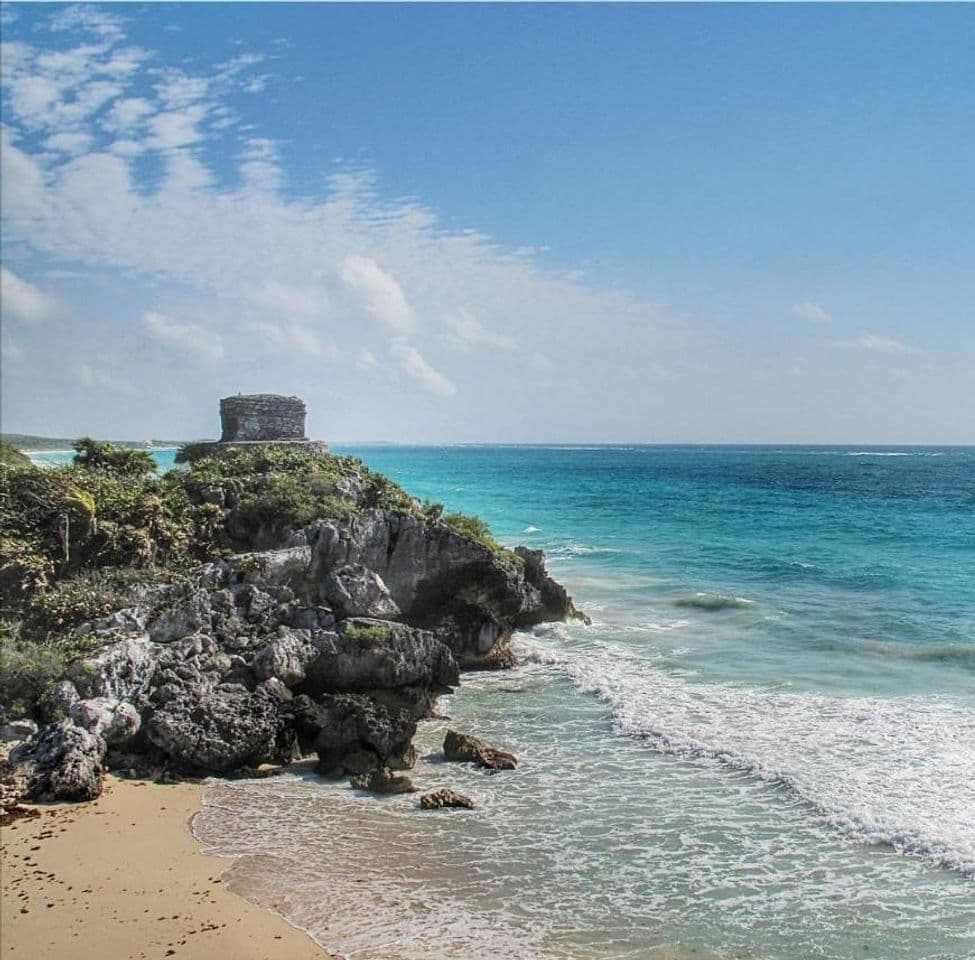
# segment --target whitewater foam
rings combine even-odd
[[[946,697],[850,698],[756,689],[730,684],[692,682],[659,669],[651,657],[639,657],[608,642],[556,650],[522,639],[517,651],[530,660],[560,667],[581,692],[594,694],[612,707],[615,729],[622,735],[639,737],[658,751],[693,760],[715,762],[747,773],[771,785],[786,788],[816,809],[826,822],[862,842],[887,844],[901,852],[921,855],[975,880],[975,727],[973,713]]]

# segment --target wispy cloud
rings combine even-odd
[[[150,337],[160,343],[178,350],[196,359],[214,363],[224,357],[224,345],[222,337],[213,331],[196,324],[177,321],[156,312],[148,312],[143,316],[144,324]]]
[[[847,349],[857,349],[888,354],[898,354],[907,352],[910,348],[899,340],[884,335],[874,334],[865,334],[853,339],[832,341],[834,346]]]
[[[446,342],[455,349],[466,351],[479,347],[491,347],[507,351],[516,350],[518,345],[514,337],[489,331],[468,309],[461,308],[456,313],[445,316],[443,320]]]
[[[3,317],[30,324],[34,324],[49,318],[56,310],[56,300],[32,284],[24,280],[5,267],[0,267],[0,307]]]
[[[77,376],[80,383],[85,387],[103,390],[113,393],[128,396],[136,396],[139,391],[125,379],[109,372],[94,368],[88,364],[81,364],[77,370]]]
[[[132,315],[137,335],[205,362],[242,361],[234,370],[254,369],[254,350],[269,346],[292,357],[296,375],[312,375],[311,363],[340,356],[357,358],[350,366],[389,373],[383,389],[403,391],[408,383],[442,398],[457,395],[475,354],[486,349],[519,356],[518,364],[546,374],[565,363],[568,346],[604,326],[607,317],[626,335],[598,340],[587,359],[611,365],[632,354],[647,355],[672,338],[676,326],[661,309],[627,293],[594,289],[576,277],[542,269],[529,248],[509,248],[476,231],[449,229],[426,205],[411,199],[385,200],[367,170],[332,175],[317,194],[295,197],[288,192],[278,144],[252,130],[237,130],[238,156],[227,154],[226,127],[238,125],[239,93],[260,88],[252,72],[263,59],[252,52],[192,73],[161,64],[159,54],[128,45],[121,17],[92,17],[80,6],[57,20],[61,28],[83,34],[77,44],[52,59],[33,33],[4,57],[6,107],[0,184],[6,237],[55,264],[94,268],[105,278],[120,276],[144,298]],[[186,319],[186,302],[206,302],[206,323]],[[177,288],[184,299],[169,301],[165,292]],[[160,171],[150,182],[143,178],[145,168]],[[49,150],[36,150],[37,139],[49,141]],[[242,327],[257,337],[238,337]]]
[[[791,313],[800,318],[816,323],[827,323],[832,319],[829,313],[821,306],[812,302],[803,302],[794,304],[791,308]]]
[[[400,367],[405,374],[426,391],[444,397],[450,397],[456,395],[457,389],[455,384],[431,366],[416,349],[406,344],[394,344],[392,348],[394,355],[398,358]]]
[[[408,302],[399,283],[371,258],[357,255],[344,258],[341,268],[341,279],[361,296],[366,310],[392,334],[401,335],[412,333],[416,327],[416,316]]]

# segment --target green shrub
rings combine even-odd
[[[29,717],[37,718],[39,705],[65,673],[71,656],[65,650],[43,643],[19,639],[9,623],[3,621],[0,625],[0,701],[11,718]]]
[[[107,470],[126,476],[141,476],[155,471],[157,465],[151,454],[143,450],[118,447],[114,444],[95,440],[89,437],[84,437],[75,441],[73,446],[76,451],[74,463],[85,468]]]
[[[392,629],[380,626],[367,626],[349,625],[344,630],[345,635],[354,641],[365,644],[378,643],[384,642],[392,638],[395,632]]]
[[[0,441],[0,462],[12,467],[23,466],[31,466],[31,459],[5,441]]]

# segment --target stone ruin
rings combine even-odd
[[[300,397],[269,394],[238,395],[220,399],[221,435],[220,441],[204,441],[185,445],[177,454],[177,462],[192,462],[201,458],[225,456],[234,450],[256,445],[281,447],[315,453],[328,453],[328,446],[325,442],[309,440],[305,434],[306,406]]]
[[[306,405],[299,397],[268,394],[238,395],[220,399],[220,412],[222,428],[221,442],[300,440],[307,440],[305,433]]]

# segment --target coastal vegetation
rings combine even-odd
[[[523,566],[523,559],[496,542],[482,519],[444,511],[441,504],[421,503],[388,478],[373,471],[355,458],[265,446],[235,450],[223,457],[206,457],[159,476],[150,453],[84,437],[74,442],[74,463],[59,468],[39,468],[20,455],[0,461],[0,704],[29,715],[72,660],[88,653],[98,637],[76,631],[78,625],[99,620],[132,603],[134,594],[152,584],[173,586],[190,580],[198,566],[249,551],[279,547],[292,532],[318,521],[346,522],[367,510],[386,511],[447,529],[459,537],[490,551],[499,562],[514,569]],[[355,627],[365,640],[382,639],[383,627]]]

